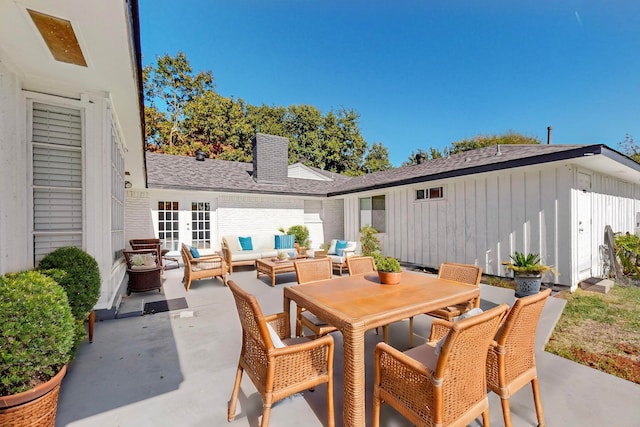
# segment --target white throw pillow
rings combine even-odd
[[[281,348],[286,346],[282,341],[277,333],[269,323],[267,323],[267,327],[269,332],[270,337],[275,348]]]
[[[336,249],[337,239],[333,239],[327,252],[327,254],[332,255],[336,253]]]

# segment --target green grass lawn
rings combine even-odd
[[[640,384],[640,288],[636,287],[627,288],[615,285],[607,295],[578,289],[574,294],[564,292],[558,296],[567,300],[567,304],[546,348],[549,352],[622,378]]]

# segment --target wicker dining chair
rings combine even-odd
[[[186,291],[189,291],[192,281],[207,278],[221,277],[223,284],[227,284],[226,276],[228,271],[228,267],[223,257],[216,255],[201,256],[194,259],[187,245],[181,244],[181,253],[184,265],[184,276],[183,280],[185,284]]]
[[[294,261],[294,267],[296,272],[297,280],[299,285],[316,281],[330,279],[333,277],[333,268],[331,258],[325,258],[313,259]],[[321,320],[303,308],[297,305],[296,310],[296,337],[303,336],[305,327],[312,331],[315,337],[323,336],[338,329]]]
[[[508,305],[503,304],[485,312],[454,323],[435,318],[433,323],[442,323],[448,325],[448,334],[438,343],[432,341],[409,350],[404,353],[384,343],[378,343],[375,350],[374,365],[373,426],[379,427],[380,409],[382,403],[387,403],[415,425],[466,426],[481,415],[485,426],[489,426],[489,408],[485,367],[487,357],[486,353],[500,323],[508,309]]]
[[[538,322],[545,303],[552,290],[547,289],[537,294],[517,299],[515,303],[508,313],[503,325],[499,331],[489,349],[486,366],[488,387],[500,397],[505,425],[507,427],[512,426],[510,413],[509,398],[527,384],[531,382],[536,413],[538,421],[538,426],[544,426],[544,418],[538,383],[535,356],[535,335]]]
[[[328,426],[333,427],[335,422],[333,391],[333,366],[334,342],[331,335],[312,340],[308,338],[290,338],[285,336],[288,329],[289,315],[284,312],[268,315],[264,315],[255,296],[247,293],[231,279],[228,284],[234,297],[242,329],[242,346],[232,394],[228,407],[228,422],[235,418],[236,408],[243,372],[246,372],[261,396],[263,403],[261,427],[268,427],[271,408],[274,403],[294,394],[317,386],[323,383],[327,383],[327,406]]]
[[[440,266],[438,273],[438,278],[479,286],[479,283],[482,276],[482,269],[478,266],[473,265],[448,262],[444,262]],[[473,308],[479,307],[480,303],[480,297],[475,299],[462,303],[435,310],[426,314],[431,316],[450,321]],[[413,316],[409,320],[409,347],[413,347]]]

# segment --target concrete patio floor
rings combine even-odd
[[[244,375],[235,421],[227,424],[227,404],[233,385],[241,343],[241,330],[231,292],[218,279],[195,281],[187,294],[181,282],[182,269],[166,270],[163,293],[153,292],[134,294],[124,299],[120,307],[119,318],[97,322],[93,344],[83,343],[69,369],[61,387],[56,426],[235,426],[259,427],[261,408],[260,397],[248,377]],[[638,426],[640,415],[640,386],[635,384],[544,352],[543,347],[564,307],[564,300],[551,297],[546,303],[537,332],[537,363],[546,426]],[[313,392],[307,392],[276,404],[272,410],[270,426],[326,426],[326,387],[320,386]],[[258,298],[265,314],[282,311],[282,287],[295,285],[295,272],[278,275],[274,289],[265,275],[258,279],[253,268],[239,268],[229,277]],[[525,387],[510,400],[514,427],[537,425],[530,387]],[[342,341],[340,333],[332,333],[336,343],[334,389],[337,426],[342,426]],[[370,331],[367,335],[366,414],[368,426],[371,422],[373,348],[383,338]],[[157,300],[186,297],[189,308],[141,316],[143,303]],[[481,285],[482,307],[486,309],[497,303],[514,303],[513,291]],[[408,342],[408,321],[390,325],[390,345],[406,350]],[[383,406],[381,425],[395,427],[412,425],[388,406]],[[499,398],[490,392],[491,425],[504,426]],[[430,325],[429,316],[417,316],[414,334],[426,336]],[[479,420],[470,425],[482,425]]]

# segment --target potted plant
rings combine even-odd
[[[553,267],[542,264],[538,254],[530,253],[525,254],[517,251],[510,257],[510,261],[503,262],[507,271],[512,271],[514,275],[514,279],[516,283],[516,296],[521,297],[536,294],[540,291],[541,282],[543,273],[550,272],[554,274],[559,274]]]
[[[3,319],[0,323],[0,336],[4,337],[0,350],[0,425],[23,425],[54,426],[60,383],[66,372],[66,364],[71,360],[75,336],[75,324],[65,291],[51,278],[36,271],[25,271],[0,276],[0,311]]]
[[[74,352],[85,338],[87,334],[84,327],[84,322],[89,319],[89,337],[92,342],[94,316],[93,309],[99,298],[101,282],[101,278],[98,264],[94,257],[77,247],[61,247],[47,254],[39,263],[38,270],[45,274],[50,275],[66,292],[73,315],[77,323],[77,334]],[[65,271],[65,275],[58,275],[57,270]]]
[[[399,284],[401,277],[401,267],[399,261],[392,257],[383,255],[379,253],[374,253],[373,255],[376,267],[381,284]]]

